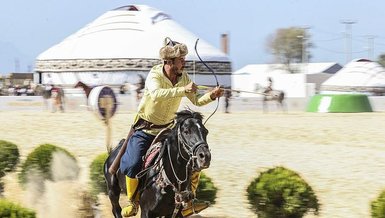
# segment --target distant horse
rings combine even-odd
[[[285,99],[285,94],[283,91],[277,90],[265,90],[263,93],[263,111],[266,112],[267,112],[268,109],[267,104],[268,101],[276,101],[278,106],[279,107],[283,110],[281,111],[286,111],[286,106],[284,101]]]
[[[80,81],[73,87],[76,88],[82,88],[84,91],[87,98],[87,100],[91,91],[94,87],[90,87],[84,83]]]
[[[139,182],[138,193],[140,197],[141,217],[143,218],[164,217],[168,218],[175,217],[183,217],[181,212],[182,208],[182,204],[186,203],[195,197],[191,190],[191,181],[192,171],[197,172],[209,167],[211,159],[211,155],[206,138],[209,132],[202,123],[202,114],[188,110],[178,112],[175,120],[176,123],[169,133],[160,143],[160,150],[157,157],[153,159],[152,165],[147,168],[138,174]],[[110,154],[104,165],[104,175],[107,183],[108,193],[112,206],[112,212],[115,218],[121,218],[121,208],[119,204],[119,197],[122,189],[126,193],[125,176],[118,170],[116,174],[111,175],[108,170],[122,146],[124,139]]]

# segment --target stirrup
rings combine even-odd
[[[182,209],[182,215],[185,217],[190,216],[194,214],[196,214],[209,207],[210,206],[210,202],[206,201],[202,201],[193,200],[189,201],[187,205]]]
[[[138,212],[138,208],[139,208],[138,204],[131,201],[129,201],[128,205],[122,209],[121,214],[124,217],[130,217],[135,216]]]

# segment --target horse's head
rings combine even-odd
[[[76,83],[74,87],[75,88],[80,88],[84,87],[84,83],[83,83],[80,81]]]
[[[183,153],[189,155],[188,159],[192,158],[192,167],[194,171],[198,171],[210,167],[211,155],[207,141],[208,130],[205,127],[202,122],[203,117],[200,113],[189,110],[184,110],[177,113],[176,122],[177,122],[176,126],[178,133],[178,140],[179,146],[183,147],[182,152],[182,156],[184,156]]]

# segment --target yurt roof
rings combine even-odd
[[[342,68],[338,63],[330,62],[326,62],[322,63],[312,63],[300,64],[302,63],[296,64],[291,64],[291,67],[297,71],[299,73],[308,74],[327,73],[332,74],[336,72]],[[234,75],[245,74],[256,74],[260,73],[279,74],[286,74],[291,73],[287,70],[286,70],[284,65],[280,64],[249,64],[233,73]]]
[[[167,14],[157,9],[144,5],[129,5],[112,10],[105,13],[98,18],[75,33],[66,38],[61,42],[53,46],[39,55],[36,60],[65,60],[88,59],[110,59],[131,58],[154,59],[159,59],[159,50],[163,45],[165,37],[169,37],[176,41],[185,43],[188,47],[189,53],[186,60],[198,60],[194,50],[194,46],[198,37],[184,28],[176,22]],[[228,62],[230,61],[227,55],[203,40],[199,40],[198,47],[199,55],[206,61]]]
[[[381,65],[376,62],[371,61],[366,59],[357,59],[350,62],[334,75],[327,80],[322,84],[321,90],[325,91],[329,90],[333,90],[337,88],[350,87],[385,87],[385,69]]]

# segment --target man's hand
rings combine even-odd
[[[185,88],[185,92],[188,93],[196,93],[197,89],[197,85],[194,83],[192,82],[190,83],[183,88]]]
[[[210,97],[213,101],[214,100],[219,97],[223,96],[224,91],[219,85],[219,87],[215,87],[210,93]]]

